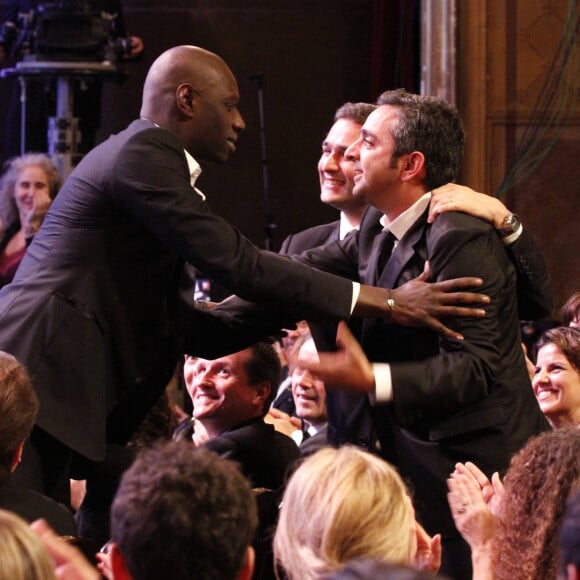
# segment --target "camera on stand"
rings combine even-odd
[[[21,85],[21,109],[22,113],[21,140],[22,154],[25,150],[26,87],[27,79],[56,79],[57,99],[55,116],[49,118],[48,141],[48,151],[66,177],[72,169],[73,163],[79,160],[78,146],[81,140],[77,118],[73,116],[73,81],[78,80],[89,85],[97,79],[108,78],[122,79],[124,75],[117,67],[117,62],[132,51],[130,38],[118,33],[118,15],[98,10],[89,0],[59,0],[54,2],[40,2],[36,10],[20,14],[15,22],[5,22],[0,31],[0,44],[15,66],[1,71],[3,77],[18,77]]]
[[[59,0],[61,1],[40,3],[36,10],[18,14],[17,22],[4,22],[0,30],[0,43],[13,61],[35,61],[106,62],[114,63],[131,52],[131,42],[129,37],[118,34],[118,15],[94,9],[92,2],[84,0]]]

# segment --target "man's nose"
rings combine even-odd
[[[339,167],[338,161],[335,155],[334,154],[330,154],[323,159],[321,165],[323,170],[328,171],[334,171],[338,169]]]
[[[236,116],[234,120],[234,129],[238,132],[240,132],[245,129],[246,125],[244,120],[241,114],[237,109],[236,112]]]
[[[359,158],[359,154],[360,144],[362,138],[360,136],[357,140],[348,147],[344,154],[344,156],[347,160],[351,161],[355,160]]]

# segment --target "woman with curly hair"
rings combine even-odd
[[[38,230],[51,203],[60,188],[61,178],[56,167],[47,155],[39,153],[31,153],[9,160],[5,165],[5,171],[0,179],[0,287],[11,281],[29,243]]]
[[[546,331],[540,338],[537,344],[538,353],[532,383],[534,392],[541,410],[550,423],[554,428],[571,427],[580,427],[580,328],[566,327],[560,327]]]
[[[560,429],[541,434],[529,440],[525,447],[513,457],[502,487],[498,474],[494,474],[491,481],[473,464],[459,464],[448,481],[450,506],[457,527],[472,549],[473,580],[545,580],[556,579],[558,570],[558,533],[568,497],[580,488],[580,429]]]
[[[339,448],[323,448],[304,460],[291,477],[285,490],[274,540],[274,558],[287,580],[318,580],[345,567],[350,561],[359,558],[371,558],[381,562],[397,564],[436,571],[440,565],[441,549],[439,534],[431,539],[415,520],[414,510],[405,485],[394,468],[383,460],[353,446],[346,446]]]

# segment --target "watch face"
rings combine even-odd
[[[520,225],[520,221],[517,215],[513,214],[509,214],[505,219],[502,228],[503,234],[508,235],[514,233],[519,229]]]

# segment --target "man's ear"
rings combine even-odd
[[[250,580],[253,574],[255,565],[255,552],[253,546],[247,546],[246,553],[244,563],[238,575],[238,580]]]
[[[112,571],[114,580],[132,580],[131,574],[129,572],[127,568],[123,557],[120,551],[118,546],[115,542],[111,542],[109,546],[109,553]]]
[[[187,83],[179,85],[176,91],[176,100],[179,110],[187,116],[192,116],[195,110],[195,102],[197,96],[192,86]]]
[[[22,460],[23,449],[25,442],[26,441],[22,441],[18,446],[15,452],[10,465],[10,473],[14,472],[18,465]]]
[[[253,399],[253,403],[259,408],[263,408],[265,402],[269,396],[271,392],[272,387],[268,381],[261,381],[253,387],[256,393]]]
[[[404,156],[405,158],[402,170],[401,179],[404,181],[418,180],[423,181],[425,177],[425,158],[422,152],[414,151],[413,152]]]

